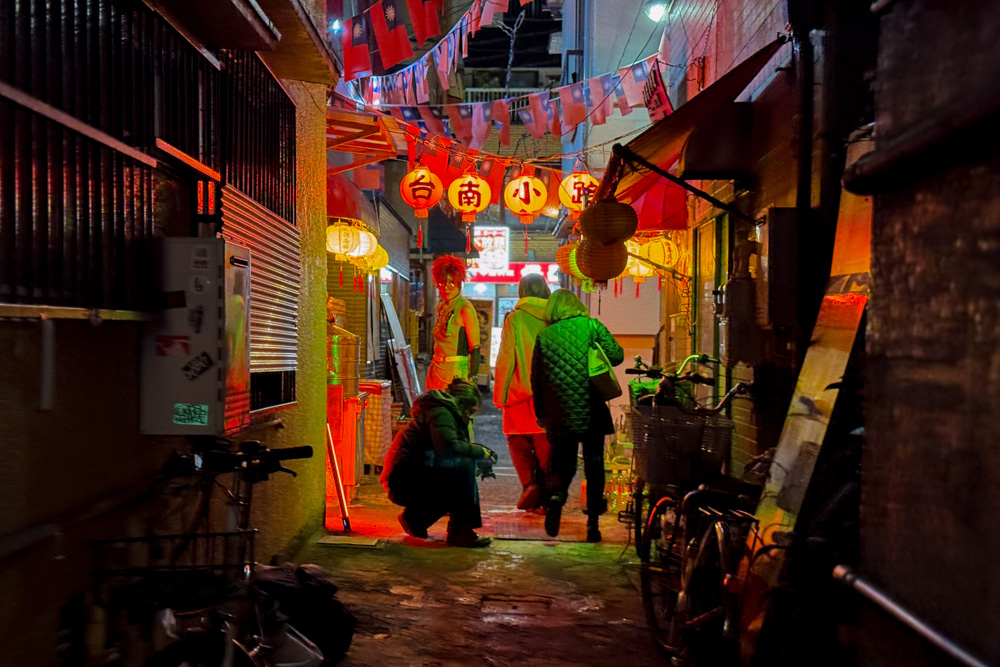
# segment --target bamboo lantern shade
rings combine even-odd
[[[583,234],[588,239],[603,244],[618,244],[630,239],[637,229],[638,219],[636,212],[630,205],[613,201],[600,201],[591,206],[584,209],[580,216],[580,227]]]
[[[576,258],[580,271],[588,278],[596,282],[605,282],[615,278],[621,274],[627,266],[628,252],[623,242],[613,243],[608,245],[586,238],[580,242],[576,254]]]

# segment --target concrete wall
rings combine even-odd
[[[1000,612],[1000,534],[995,519],[1000,508],[1000,451],[996,446],[996,415],[1000,413],[1000,250],[1000,160],[995,143],[985,139],[995,121],[988,126],[948,140],[941,154],[917,162],[918,179],[879,189],[874,200],[872,285],[867,334],[870,384],[866,388],[866,440],[863,454],[861,571],[899,601],[990,664],[1000,663],[1000,636],[995,631]],[[971,109],[982,92],[995,89],[1000,70],[1000,17],[994,3],[956,3],[896,1],[882,19],[876,93],[877,151],[903,133],[941,114],[949,120]],[[875,612],[866,619],[863,665],[943,665],[943,656]]]

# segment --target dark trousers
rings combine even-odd
[[[476,464],[471,458],[458,457],[443,465],[410,469],[393,490],[393,501],[405,508],[404,513],[407,523],[415,530],[426,529],[445,516],[449,516],[448,532],[453,533],[476,529],[482,525],[476,474]]]
[[[587,514],[595,518],[606,511],[604,499],[605,474],[604,469],[604,434],[587,434],[549,435],[552,446],[551,465],[548,474],[548,480],[553,500],[565,502],[570,484],[575,476],[577,465],[577,453],[581,443],[584,462],[584,472],[587,483],[587,492],[586,496]]]

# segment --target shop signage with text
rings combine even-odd
[[[472,283],[517,283],[525,275],[533,273],[545,275],[547,283],[555,284],[559,282],[560,271],[557,263],[541,262],[510,262],[505,269],[487,269],[469,266],[468,270],[468,281]]]

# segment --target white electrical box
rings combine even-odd
[[[158,288],[164,300],[164,307],[144,328],[141,346],[140,393],[140,433],[154,435],[216,435],[237,430],[249,423],[250,398],[249,349],[249,308],[251,261],[249,249],[229,243],[219,238],[171,238],[160,239],[157,249]]]

